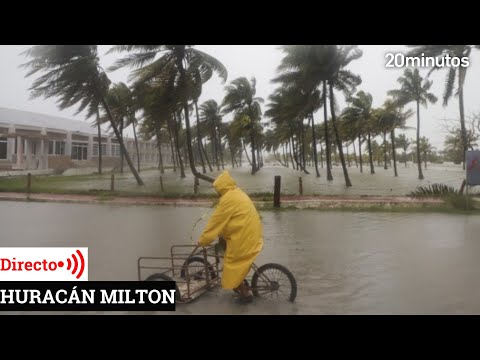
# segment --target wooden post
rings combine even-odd
[[[114,184],[115,178],[114,174],[111,174],[111,189],[109,190],[114,191]]]
[[[164,192],[163,179],[162,175],[161,177],[160,175],[160,189],[162,193]]]
[[[280,192],[281,180],[281,176],[275,176],[274,181],[274,206],[275,208],[279,208],[280,206]]]
[[[299,177],[299,194],[302,195],[303,195],[303,188],[302,177]]]

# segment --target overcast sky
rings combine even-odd
[[[240,76],[257,77],[257,95],[266,99],[273,92],[275,85],[270,82],[283,55],[276,45],[197,45],[198,48],[214,56],[224,64],[228,71],[228,82]],[[1,45],[0,50],[0,58],[2,62],[0,69],[0,107],[4,107],[65,117],[84,121],[84,116],[80,114],[75,116],[75,108],[59,111],[54,99],[41,99],[29,100],[29,88],[33,78],[24,78],[25,70],[18,67],[27,60],[19,54],[31,45]],[[403,69],[386,69],[385,53],[402,51],[406,48],[401,45],[358,45],[363,51],[363,56],[350,64],[349,69],[363,78],[359,89],[372,94],[375,108],[381,106],[385,100],[387,91],[399,87],[396,80],[402,74]],[[447,107],[442,107],[442,98],[446,70],[442,70],[430,76],[434,83],[431,90],[439,99],[436,105],[431,105],[427,108],[421,108],[421,134],[429,138],[434,146],[442,148],[445,135],[442,125],[442,118],[459,119],[458,98],[453,98]],[[477,90],[480,86],[480,56],[475,52],[471,57],[465,85],[465,110],[467,115],[480,111],[480,95]],[[210,99],[214,99],[219,103],[223,100],[224,86],[216,77],[205,85],[200,102]],[[122,54],[104,55],[111,45],[99,45],[102,66],[106,68]],[[122,69],[108,74],[113,82],[127,81],[129,69]],[[407,125],[416,126],[415,116],[408,121]],[[416,136],[413,130],[406,133],[410,137]],[[422,69],[422,75],[426,76],[428,70]],[[316,121],[322,120],[319,113]],[[342,100],[340,104],[343,109]]]

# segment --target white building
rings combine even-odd
[[[98,166],[98,134],[97,127],[87,122],[5,108],[0,108],[0,170],[68,169],[73,167],[91,167]],[[120,165],[120,146],[115,137],[102,131],[101,136],[102,165],[106,167],[114,167]],[[159,161],[159,152],[156,140],[146,141],[139,141],[139,155],[141,164],[145,166],[157,166]],[[127,150],[135,164],[137,163],[135,146],[133,138],[124,138]],[[170,147],[163,143],[162,148],[162,158],[166,166],[171,163]]]

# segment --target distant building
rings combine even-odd
[[[0,108],[0,170],[19,170],[52,169],[60,170],[78,167],[98,167],[98,153],[99,153],[97,128],[86,122],[24,111],[4,108]],[[115,137],[102,131],[101,138],[102,165],[106,167],[115,167],[120,165],[120,146]],[[141,164],[149,166],[157,166],[159,161],[159,152],[156,140],[146,141],[139,141],[139,155]],[[134,138],[124,138],[125,144],[133,162],[137,164],[137,158]],[[163,143],[162,148],[162,158],[165,165],[171,164],[170,147]],[[129,168],[125,161],[124,166]]]

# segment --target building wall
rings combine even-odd
[[[0,125],[0,137],[9,139],[7,160],[0,160],[0,170],[21,169],[27,170],[44,168],[53,169],[60,173],[65,170],[71,168],[98,167],[98,153],[94,155],[94,144],[98,143],[96,134],[80,134],[60,130],[56,131],[30,127],[24,130],[20,126],[10,125],[6,127]],[[146,167],[158,166],[159,161],[159,153],[156,140],[145,141],[139,140],[139,156],[141,166]],[[102,139],[102,144],[106,144],[106,153],[102,157],[102,165],[106,168],[116,168],[120,167],[119,144],[113,135]],[[124,141],[128,152],[133,162],[137,166],[137,151],[134,140],[126,137]],[[172,158],[169,145],[162,143],[162,157],[164,166],[172,166]],[[54,143],[51,144],[50,149],[53,149],[53,153],[49,153],[49,146],[50,141],[64,142],[64,150],[58,154]],[[71,148],[74,143],[83,144],[81,160],[77,160],[79,151],[77,146],[73,153]],[[20,148],[22,152],[19,158],[17,153]],[[128,169],[128,164],[124,160],[124,167]],[[40,146],[43,140],[43,154]],[[21,146],[16,145],[21,138]],[[31,152],[35,146],[35,155]]]

